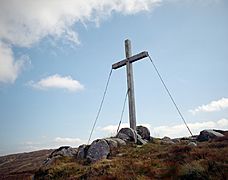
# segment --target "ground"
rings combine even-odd
[[[225,137],[199,143],[197,147],[191,146],[188,145],[188,141],[183,139],[181,142],[174,144],[162,144],[160,139],[154,139],[146,145],[140,146],[133,144],[129,144],[117,149],[113,149],[108,159],[101,160],[95,163],[91,164],[85,161],[79,161],[74,158],[63,157],[55,160],[55,162],[48,166],[43,166],[39,168],[42,164],[40,160],[36,167],[33,165],[29,170],[28,165],[29,167],[32,161],[31,159],[26,160],[28,166],[21,164],[15,165],[14,161],[11,162],[11,170],[13,166],[15,166],[14,171],[7,171],[7,170],[2,159],[3,157],[0,158],[0,177],[4,177],[10,179],[9,177],[13,177],[29,174],[28,178],[41,179],[140,179],[212,179],[228,179],[228,136],[226,135]],[[46,159],[48,151],[42,154],[41,159]],[[8,169],[9,167],[10,162],[8,162]]]

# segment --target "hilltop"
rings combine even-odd
[[[0,157],[0,175],[1,179],[29,179],[33,178],[36,179],[227,179],[228,175],[228,133],[224,132],[224,137],[217,138],[202,142],[197,142],[197,146],[189,144],[188,138],[181,138],[175,143],[165,143],[164,139],[153,138],[146,145],[138,145],[134,143],[128,143],[127,145],[112,149],[112,150],[107,159],[100,160],[94,163],[90,163],[85,160],[78,160],[73,157],[60,157],[55,159],[50,165],[46,166],[43,165],[44,160],[48,157],[53,150],[43,150],[34,152],[11,155]]]
[[[163,139],[154,138],[144,145],[137,145],[133,143],[129,143],[125,146],[118,148],[113,148],[107,159],[103,159],[95,163],[90,163],[85,160],[77,160],[72,157],[59,157],[51,164],[47,166],[43,166],[43,162],[50,154],[54,150],[44,150],[27,153],[24,153],[0,157],[0,175],[1,179],[54,179],[227,179],[228,175],[228,133],[225,131],[225,136],[221,138],[218,138],[203,142],[201,142],[196,146],[189,145],[189,140],[182,138],[176,143],[164,143]]]

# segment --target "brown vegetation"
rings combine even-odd
[[[34,174],[41,166],[43,162],[53,150],[39,150],[41,151],[36,151],[28,153],[24,153],[9,155],[1,157],[0,158],[0,179],[24,179],[22,180],[30,179]]]
[[[93,164],[87,164],[86,161],[82,162],[77,162],[76,160],[67,158],[58,159],[52,166],[40,169],[36,174],[35,179],[140,179],[214,179],[226,179],[228,176],[228,138],[223,138],[212,141],[200,143],[197,147],[193,147],[189,146],[184,142],[172,145],[164,145],[160,143],[160,140],[156,140],[145,145],[141,146],[130,144],[114,150],[108,159],[102,160]]]
[[[49,155],[51,151],[43,151],[0,157],[0,179],[22,179],[30,179],[34,176],[34,179],[137,179],[141,180],[158,179],[214,179],[227,179],[228,175],[228,136],[219,139],[198,143],[198,147],[187,146],[188,142],[184,140],[176,144],[162,144],[160,139],[155,139],[151,142],[142,146],[138,146],[134,144],[129,144],[113,150],[108,158],[91,164],[85,161],[77,161],[75,158],[63,157],[57,159],[50,165],[39,168],[45,158]]]

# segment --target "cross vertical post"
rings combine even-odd
[[[128,94],[129,110],[129,114],[130,128],[133,128],[131,129],[136,130],[136,118],[135,101],[134,90],[133,71],[133,62],[135,62],[149,56],[147,51],[144,51],[138,54],[132,56],[131,45],[131,43],[129,39],[125,40],[125,51],[126,59],[120,61],[112,65],[112,69],[117,69],[122,67],[126,65],[127,77]]]
[[[135,105],[134,88],[133,71],[132,63],[130,63],[129,59],[132,55],[131,46],[131,41],[127,39],[126,41],[125,39],[125,46],[126,62],[127,77],[128,93],[129,110],[129,114],[130,128],[133,128],[131,129],[136,130],[136,116]]]

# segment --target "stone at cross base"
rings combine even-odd
[[[144,144],[151,140],[150,133],[149,129],[146,127],[142,126],[138,126],[136,127],[137,131],[132,130],[134,129],[128,128],[123,128],[118,132],[116,137],[122,139],[127,142],[131,142],[136,143],[142,145],[140,144]]]

